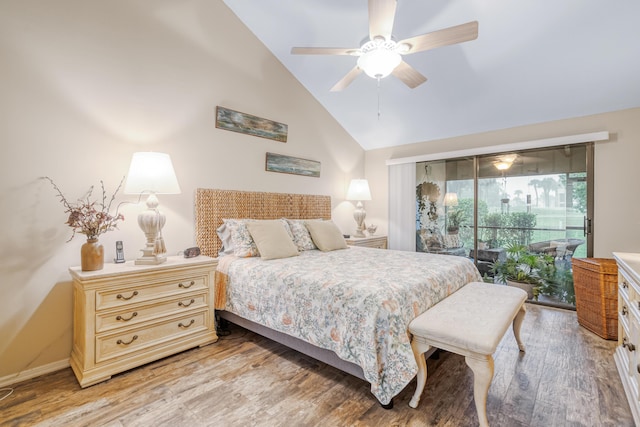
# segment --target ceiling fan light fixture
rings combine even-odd
[[[400,54],[392,50],[387,49],[384,45],[380,45],[371,50],[364,51],[362,55],[358,58],[357,65],[361,69],[369,76],[373,78],[383,78],[387,76],[399,65],[402,60]]]
[[[401,54],[405,54],[409,52],[412,47],[409,43],[401,43],[397,45],[396,51]]]
[[[506,170],[510,168],[517,158],[517,154],[508,154],[510,155],[505,155],[499,156],[497,160],[493,162],[495,168],[501,171],[502,171]]]
[[[496,161],[498,162],[494,162],[494,165],[497,170],[502,171],[506,170],[510,168],[512,164],[511,162],[501,161]]]

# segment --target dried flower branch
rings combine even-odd
[[[124,220],[124,216],[117,211],[114,215],[110,215],[111,206],[116,197],[116,195],[122,186],[125,178],[123,177],[108,203],[106,203],[107,197],[103,181],[101,179],[102,199],[102,203],[98,204],[90,199],[94,187],[91,186],[85,196],[76,203],[70,203],[60,189],[49,176],[42,177],[49,181],[52,185],[65,208],[65,213],[69,214],[66,224],[72,228],[73,233],[69,241],[73,239],[76,233],[84,234],[89,239],[95,239],[101,234],[117,229],[117,223]]]

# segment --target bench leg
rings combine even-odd
[[[526,309],[524,304],[523,304],[513,320],[513,332],[517,342],[520,351],[525,353],[525,347],[521,340],[520,335],[520,331],[523,320],[526,313]]]
[[[408,405],[413,408],[417,408],[421,396],[426,385],[427,373],[427,367],[424,355],[430,348],[428,344],[420,342],[415,336],[411,343],[412,348],[418,367],[416,390]]]
[[[486,410],[486,407],[488,392],[494,373],[494,363],[492,355],[474,355],[465,357],[466,364],[472,369],[474,376],[474,399],[480,427],[489,427]]]

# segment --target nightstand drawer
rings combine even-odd
[[[353,237],[345,239],[346,243],[351,246],[355,246],[375,248],[380,249],[387,249],[387,236],[368,236],[370,237],[359,238]]]
[[[111,308],[121,307],[130,304],[157,299],[160,297],[170,295],[177,295],[194,291],[208,289],[207,276],[194,276],[192,277],[180,278],[170,281],[152,283],[142,286],[130,286],[125,288],[101,290],[96,291],[96,311]]]
[[[159,345],[192,334],[207,330],[209,322],[207,310],[204,310],[161,322],[148,326],[132,329],[124,333],[110,334],[96,337],[96,364],[106,360],[133,353],[139,351],[146,350],[155,345]]]
[[[101,312],[96,315],[96,333],[103,332],[120,328],[127,327],[151,320],[162,318],[209,306],[208,305],[208,294],[204,293],[182,295],[178,298],[174,297],[150,304],[138,305],[132,305],[125,310],[118,310],[107,312]]]

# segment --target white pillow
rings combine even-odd
[[[333,221],[306,221],[305,224],[308,229],[315,244],[321,251],[329,251],[348,248],[344,238],[341,232]]]
[[[246,226],[253,239],[262,258],[267,260],[272,259],[286,258],[298,255],[298,251],[290,236],[281,220],[267,220],[263,221],[248,222]]]
[[[444,247],[447,248],[458,248],[462,246],[460,238],[458,234],[446,234],[443,239],[444,243]]]

